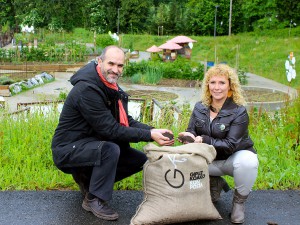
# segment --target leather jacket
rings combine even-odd
[[[226,100],[222,108],[215,118],[211,122],[210,116],[210,112],[209,107],[205,106],[200,102],[196,103],[191,116],[188,127],[186,131],[192,133],[196,136],[202,136],[203,142],[214,146],[217,152],[216,160],[222,160],[226,159],[235,152],[241,150],[248,150],[252,152],[257,153],[256,152],[253,146],[254,144],[249,136],[248,131],[249,117],[246,109],[244,106],[240,106],[235,103],[231,97],[226,99]]]

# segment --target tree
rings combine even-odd
[[[278,20],[282,23],[284,27],[289,27],[290,25],[290,23],[298,25],[300,24],[300,13],[299,15],[300,7],[300,3],[299,1],[291,0],[282,1],[280,0],[275,0],[277,11],[278,15],[277,16]]]
[[[170,13],[170,6],[167,4],[159,4],[156,15],[155,24],[156,27],[161,27],[160,33],[164,32],[163,31],[162,29],[164,29],[168,31],[170,29],[170,25],[169,27],[168,22],[170,21],[169,17]]]
[[[184,1],[178,1],[174,0],[169,3],[170,7],[168,19],[168,23],[167,27],[169,35],[170,34],[176,34],[185,33],[185,23],[186,23],[184,15]]]
[[[259,30],[268,29],[274,25],[277,21],[275,15],[277,14],[276,11],[275,0],[250,0],[248,1],[244,1],[242,5],[242,10],[244,15],[245,23],[245,31],[251,31],[259,29]]]
[[[191,35],[213,35],[214,31],[216,6],[218,4],[216,30],[218,35],[228,35],[229,15],[230,0],[149,0],[145,1],[137,0],[94,0],[94,1],[82,0],[0,0],[0,26],[1,30],[7,27],[11,29],[18,27],[19,24],[32,25],[36,28],[44,28],[61,31],[62,30],[70,31],[75,27],[84,27],[101,33],[112,32],[117,32],[119,27],[120,31],[124,33],[141,33],[148,32],[152,34],[157,34],[159,26],[162,33],[173,35],[180,34]],[[233,7],[231,21],[231,29],[233,33],[244,32],[256,30],[275,29],[284,27],[297,26],[300,22],[300,2],[291,0],[284,1],[278,0],[233,0]]]
[[[86,4],[87,0],[49,0],[51,1],[37,0],[34,1],[30,0],[14,0],[13,3],[15,11],[17,22],[19,24],[33,25],[37,28],[51,27],[54,29],[58,29],[71,30],[75,27],[79,27],[83,25],[84,17],[82,9]]]
[[[14,8],[13,4],[11,0],[0,0],[0,32],[2,28],[3,27],[8,25],[11,28],[15,28],[15,17]]]
[[[101,2],[103,1],[99,0],[94,0],[96,1],[91,1],[88,5],[86,9],[87,14],[89,19],[88,20],[88,27],[92,30],[97,32],[98,33],[103,33],[107,32],[108,24],[105,11],[105,7]]]
[[[121,4],[119,0],[97,0],[93,1],[90,1],[85,8],[86,16],[88,19],[87,23],[89,28],[98,32],[99,33],[106,33],[109,31],[113,32],[117,32],[118,9],[120,7],[120,3]]]
[[[187,20],[187,24],[186,24],[188,28],[190,33],[194,35],[213,35],[214,29],[214,27],[215,3],[208,0],[190,0],[186,5]]]
[[[232,27],[231,26],[232,33],[238,33],[243,31],[244,27],[243,17],[243,13],[241,9],[241,6],[243,2],[243,0],[233,0],[232,3],[232,19],[231,23]]]
[[[120,25],[122,28],[121,32],[125,32],[128,33],[132,30],[136,32],[137,33],[141,33],[145,31],[147,27],[146,24],[147,19],[149,14],[149,10],[152,4],[151,0],[146,1],[134,0],[122,0],[121,2],[120,19]]]

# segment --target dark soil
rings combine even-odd
[[[191,88],[195,87],[199,87],[201,86],[201,82],[200,81],[192,80],[173,79],[161,79],[158,85],[172,87],[191,87]]]
[[[174,93],[164,91],[146,90],[129,90],[125,92],[128,93],[131,97],[132,98],[140,98],[150,100],[153,98],[154,98],[158,101],[166,101],[166,99],[170,100],[174,100],[174,99],[178,98],[178,95]]]
[[[244,95],[247,102],[271,102],[284,101],[288,101],[289,99],[289,95],[285,93],[281,92],[273,92],[267,89],[265,90],[267,91],[257,90],[244,90]]]

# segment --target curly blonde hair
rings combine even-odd
[[[201,100],[204,105],[209,106],[210,106],[212,102],[212,98],[209,89],[209,81],[211,77],[215,75],[220,76],[224,76],[229,80],[230,90],[232,93],[232,97],[234,102],[239,105],[246,105],[246,102],[242,94],[242,90],[238,77],[237,71],[229,66],[225,64],[217,64],[209,69],[206,73],[202,82],[202,89]]]

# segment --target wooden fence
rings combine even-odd
[[[23,79],[27,79],[32,77],[43,72],[48,72],[46,73],[52,74],[55,72],[74,72],[74,69],[80,68],[80,67],[84,66],[84,63],[70,64],[61,64],[33,63],[32,62],[28,63],[24,62],[26,63],[12,64],[13,63],[0,64],[0,78],[3,77],[8,77],[14,80]]]

